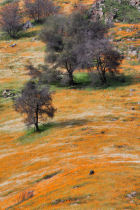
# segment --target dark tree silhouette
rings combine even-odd
[[[94,66],[93,60],[93,56],[91,62],[89,55],[85,53],[87,49],[87,47],[91,42],[95,42],[98,39],[102,39],[107,31],[107,27],[100,22],[93,22],[89,13],[88,10],[83,8],[82,10],[74,11],[71,15],[67,16],[62,15],[52,16],[47,19],[45,27],[42,31],[41,36],[42,41],[46,43],[46,61],[54,64],[54,68],[63,68],[67,71],[69,78],[69,84],[72,85],[74,84],[73,74],[75,70],[84,67],[88,68]],[[89,54],[93,53],[88,50]],[[91,64],[87,65],[89,61]],[[86,50],[84,48],[86,44]],[[91,50],[94,51],[94,49]]]
[[[73,73],[77,66],[77,58],[75,53],[73,49],[73,41],[71,36],[67,33],[67,29],[68,19],[66,16],[60,15],[56,15],[58,16],[52,16],[47,19],[46,24],[41,34],[41,39],[46,43],[47,47],[46,61],[47,62],[54,64],[53,68],[62,68],[66,69],[70,79],[70,85],[72,85],[74,84],[73,77]]]
[[[14,2],[9,4],[2,7],[2,8],[0,12],[0,23],[2,30],[10,35],[11,37],[16,38],[19,31],[22,30],[22,18],[18,3],[16,2]]]
[[[56,69],[60,68],[66,69],[69,77],[69,84],[72,85],[74,84],[74,78],[73,74],[75,70],[80,69],[84,69],[97,70],[99,74],[101,82],[106,84],[106,72],[114,73],[117,72],[117,68],[120,64],[123,58],[123,57],[118,51],[114,49],[107,36],[107,31],[108,33],[109,26],[104,24],[98,20],[92,19],[92,15],[90,13],[86,8],[81,8],[83,9],[79,9],[68,16],[61,15],[53,16],[49,17],[42,31],[41,36],[42,41],[46,43],[46,62],[52,63]]]
[[[25,86],[22,91],[20,96],[17,98],[15,100],[14,107],[15,105],[15,110],[18,112],[25,114],[26,116],[25,123],[26,121],[27,126],[34,125],[37,132],[38,130],[39,132],[39,119],[41,119],[45,117],[49,117],[51,118],[53,117],[56,110],[53,106],[52,103],[52,99],[51,94],[49,90],[49,88],[46,88],[40,89],[36,83],[32,81],[29,81]]]
[[[107,71],[108,72],[112,75],[114,75],[119,72],[118,69],[124,57],[119,51],[117,51],[109,41],[107,38],[103,37],[101,37],[101,39],[96,38],[92,40],[88,35],[87,35],[82,45],[79,45],[76,49],[78,56],[79,66],[84,69],[86,68],[94,71],[96,70],[103,85],[104,84],[107,82],[106,75]]]
[[[31,79],[35,80],[33,79],[40,78],[42,74],[38,67],[35,67],[31,62],[27,62],[29,63],[25,66],[27,71],[28,71],[28,75],[32,78]]]
[[[25,4],[24,5],[25,9],[25,13],[31,18],[38,22],[47,17],[51,14],[51,15],[57,13],[58,11],[58,7],[54,5],[54,3],[50,0],[25,0]]]
[[[96,68],[98,72],[101,82],[104,84],[107,82],[106,75],[107,71],[108,72],[113,75],[115,75],[115,73],[118,73],[118,68],[120,65],[123,59],[123,55],[122,55],[116,50],[111,47],[107,47],[104,51],[102,49],[102,52],[97,53],[95,57],[96,64]]]

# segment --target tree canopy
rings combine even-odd
[[[42,41],[46,43],[46,62],[52,63],[55,68],[61,68],[66,69],[69,76],[69,81],[70,85],[74,84],[73,74],[75,70],[80,69],[90,69],[96,68],[101,76],[102,82],[106,82],[105,75],[106,71],[113,72],[118,67],[122,59],[120,53],[116,50],[114,48],[109,41],[106,35],[108,31],[108,26],[98,20],[98,21],[93,20],[92,17],[87,9],[82,9],[84,10],[79,10],[75,11],[71,14],[69,16],[63,15],[50,16],[47,20],[44,28],[41,33],[41,37]],[[108,53],[111,56],[107,56]]]
[[[53,106],[52,103],[52,99],[51,94],[48,87],[44,88],[40,88],[35,82],[31,81],[29,81],[24,87],[22,90],[21,95],[15,99],[14,107],[15,105],[15,110],[26,115],[25,121],[27,125],[27,126],[34,125],[35,125],[36,131],[39,131],[39,125],[38,127],[39,121],[39,119],[43,119],[47,117],[53,118],[51,117],[53,117],[56,110]]]

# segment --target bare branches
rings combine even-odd
[[[26,118],[25,121],[28,127],[29,126],[33,124],[35,125],[36,131],[39,131],[39,125],[38,127],[39,121],[39,119],[45,116],[46,118],[47,116],[51,118],[53,117],[56,110],[52,105],[52,99],[51,94],[48,88],[39,89],[39,87],[35,82],[31,81],[29,81],[25,86],[22,91],[21,94],[21,96],[16,99],[15,100],[15,105],[14,103],[15,109],[16,111],[26,114]]]
[[[19,6],[17,2],[13,2],[15,3],[11,3],[3,7],[0,13],[0,24],[2,28],[2,30],[10,35],[11,37],[16,38],[19,31],[22,30],[22,17],[20,11]]]
[[[25,12],[28,16],[36,21],[40,21],[45,18],[58,12],[58,6],[57,8],[51,0],[25,0]]]

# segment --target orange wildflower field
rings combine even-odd
[[[0,97],[0,209],[15,209],[37,210],[41,209],[78,210],[85,210],[99,209],[104,210],[125,209],[140,209],[140,64],[134,56],[130,59],[126,56],[119,70],[126,76],[132,75],[133,77],[131,84],[111,88],[99,89],[90,88],[80,89],[56,89],[53,95],[53,101],[54,105],[57,110],[55,117],[49,121],[43,132],[37,133],[32,133],[28,132],[24,124],[24,116],[14,111],[12,99]],[[41,41],[30,37],[12,41],[0,41],[0,86],[1,90],[8,89],[20,89],[29,78],[25,66],[29,60],[37,65],[44,62],[45,46]],[[127,24],[117,23],[109,33],[117,39],[122,39],[120,46],[140,46],[140,39],[134,40],[128,39],[140,30],[140,24]],[[127,32],[127,28],[136,28],[131,32]],[[35,26],[37,27],[29,30],[40,30],[39,26]],[[10,47],[12,43],[16,43],[15,47]],[[92,169],[94,174],[89,175]],[[94,1],[87,1],[91,3]]]

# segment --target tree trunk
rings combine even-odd
[[[70,86],[73,86],[74,85],[73,72],[69,71],[69,82]]]
[[[36,131],[38,132],[39,131],[38,120],[38,106],[37,104],[36,113],[35,126]]]
[[[35,123],[35,129],[38,133],[39,129],[38,123]]]
[[[69,77],[69,85],[72,86],[74,85],[73,72],[72,67],[71,69],[71,64],[66,61],[65,66],[66,69],[68,73]]]
[[[107,81],[106,78],[105,71],[102,71],[103,78],[103,82],[105,85]]]
[[[106,74],[104,73],[106,73],[105,69],[102,68],[102,65],[100,59],[97,63],[97,67],[96,67],[99,74],[99,77],[102,83],[102,84],[106,84],[107,80],[106,79]]]

